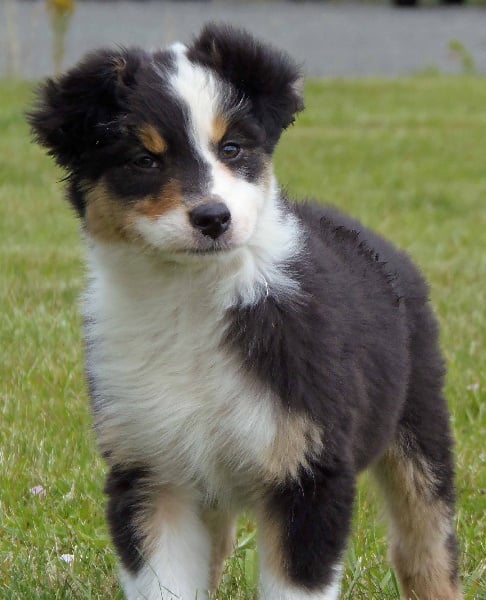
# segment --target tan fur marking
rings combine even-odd
[[[212,141],[216,144],[220,142],[223,138],[227,130],[228,124],[226,120],[220,114],[213,119],[212,127],[211,136]]]
[[[262,557],[265,567],[278,578],[285,581],[288,577],[288,565],[285,560],[285,554],[283,550],[282,528],[278,522],[268,512],[261,514],[258,523],[259,529],[258,531],[260,543],[264,551]]]
[[[118,241],[127,237],[125,230],[127,211],[121,202],[116,200],[108,191],[102,181],[94,187],[89,189],[86,194],[87,203],[85,220],[88,231],[93,237],[103,241]]]
[[[147,491],[147,508],[139,513],[136,525],[144,540],[144,547],[140,550],[148,556],[156,550],[162,531],[168,527],[174,526],[182,517],[183,513],[182,507],[186,507],[186,498],[178,490],[167,487],[167,488],[157,490],[156,488]]]
[[[164,187],[161,192],[157,197],[144,199],[137,202],[134,207],[135,212],[152,219],[156,219],[174,209],[183,205],[183,200],[179,182],[175,180],[170,180]]]
[[[139,237],[133,226],[134,218],[138,215],[142,215],[152,219],[157,219],[172,210],[183,205],[183,201],[180,189],[180,184],[176,181],[169,181],[158,196],[141,199],[135,202],[129,203],[115,197],[109,192],[103,182],[89,189],[86,193],[87,204],[85,217],[87,229],[91,236],[101,241],[108,242],[124,240],[136,241]]]
[[[298,478],[301,470],[309,468],[309,460],[319,454],[323,448],[321,429],[306,417],[282,412],[277,416],[276,433],[272,444],[262,458],[263,462],[263,474],[264,480],[272,485],[286,480]],[[263,554],[266,567],[279,579],[288,580],[288,564],[285,557],[283,536],[281,524],[276,520],[269,509],[257,507],[256,510],[259,517],[259,534],[260,542],[264,550]]]
[[[439,573],[432,575],[433,579],[428,580],[424,574],[420,577],[416,575],[410,576],[404,575],[400,575],[400,569],[401,565],[398,558],[394,556],[394,565],[399,575],[402,593],[404,600],[462,600],[463,596],[459,585],[449,582],[441,581]]]
[[[139,129],[139,137],[142,143],[148,151],[156,155],[162,154],[166,151],[167,147],[167,143],[162,137],[154,126],[149,124],[146,124]]]
[[[400,580],[403,597],[407,600],[462,600],[462,595],[458,582],[451,581],[452,559],[447,544],[449,536],[452,532],[452,516],[448,507],[433,494],[434,478],[425,462],[420,465],[406,457],[399,448],[392,448],[385,455],[374,471],[386,497],[390,518],[391,558]]]
[[[229,514],[215,510],[208,510],[203,515],[203,520],[211,534],[212,542],[212,546],[210,568],[210,592],[212,597],[215,593],[224,570],[224,561],[230,555],[233,550],[236,537],[236,529],[235,520],[233,516]]]
[[[137,527],[144,541],[144,546],[142,550],[148,556],[156,550],[159,539],[165,529],[173,527],[183,516],[183,507],[187,506],[188,499],[183,492],[174,488],[168,487],[164,489],[147,490],[147,509],[141,512],[137,523]],[[224,561],[233,550],[236,536],[235,516],[216,510],[207,510],[202,515],[202,519],[211,536],[212,542],[210,570],[210,591],[212,596],[216,591],[224,568]]]
[[[319,428],[303,415],[290,415],[286,413],[280,415],[277,419],[276,433],[273,443],[262,458],[265,481],[281,481],[289,478],[297,478],[300,468],[308,468],[308,459],[317,455],[322,448],[321,434]]]

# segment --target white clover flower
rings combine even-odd
[[[35,496],[39,496],[41,498],[45,498],[47,494],[47,493],[46,489],[41,485],[37,485],[35,486],[29,490],[31,494]]]

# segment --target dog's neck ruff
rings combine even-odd
[[[165,294],[168,288],[179,289],[181,303],[195,295],[201,301],[208,302],[208,308],[224,311],[237,307],[251,306],[271,295],[276,298],[287,298],[299,295],[299,284],[293,276],[291,266],[303,252],[304,244],[303,232],[300,223],[281,201],[279,189],[273,179],[268,200],[252,237],[245,245],[229,250],[205,254],[177,253],[167,253],[126,243],[106,243],[88,238],[88,260],[90,276],[90,292],[111,289],[111,293],[125,296],[128,301],[138,300],[156,294]]]

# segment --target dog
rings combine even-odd
[[[358,474],[369,466],[384,495],[390,523],[391,555],[404,599],[459,600],[458,553],[454,529],[453,443],[443,391],[444,363],[438,348],[438,329],[423,278],[406,254],[336,208],[290,201],[277,186],[271,160],[280,136],[304,107],[301,69],[286,54],[231,26],[208,24],[189,45],[175,44],[163,50],[103,49],[92,52],[66,74],[43,83],[28,118],[36,139],[67,172],[67,196],[79,217],[87,248],[89,283],[84,299],[87,376],[98,443],[109,468],[106,485],[108,523],[120,563],[122,584],[127,598],[194,600],[215,594],[225,558],[233,548],[236,516],[243,509],[252,510],[259,526],[260,596],[268,600],[335,600],[338,596]]]

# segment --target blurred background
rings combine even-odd
[[[334,0],[311,2],[287,1],[256,1],[242,2],[215,0],[185,1],[141,0],[135,1],[93,0],[3,0],[0,10],[0,76],[35,78],[49,74],[71,65],[88,49],[107,44],[163,46],[176,40],[187,41],[207,20],[228,21],[244,27],[284,48],[302,63],[307,74],[312,77],[357,77],[378,76],[391,77],[429,73],[486,73],[486,0],[387,0],[351,3]]]

